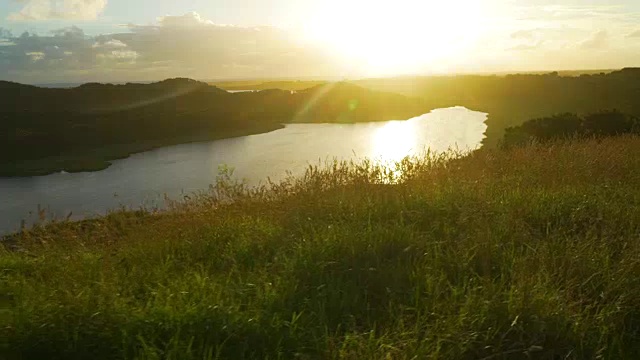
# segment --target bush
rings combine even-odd
[[[503,146],[507,147],[512,146],[518,146],[533,142],[545,142],[562,139],[567,139],[577,137],[594,137],[613,136],[625,134],[639,133],[640,129],[640,123],[638,119],[634,117],[615,110],[609,110],[586,115],[582,117],[576,114],[569,113],[565,113],[543,118],[534,119],[526,122],[520,126],[507,128],[503,141]]]

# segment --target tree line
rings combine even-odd
[[[519,126],[507,128],[501,145],[507,147],[523,145],[533,142],[546,142],[560,139],[613,136],[625,134],[640,134],[640,118],[615,110],[605,110],[583,115],[571,113],[563,113],[530,120]]]

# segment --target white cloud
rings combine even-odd
[[[137,52],[129,50],[117,50],[111,52],[112,57],[120,59],[134,59],[140,56]]]
[[[127,46],[126,44],[119,40],[115,39],[105,41],[101,42],[95,42],[92,47],[95,48],[102,48],[113,49],[126,48]]]
[[[196,12],[180,16],[164,16],[154,25],[128,25],[126,32],[91,37],[78,27],[70,27],[54,31],[45,36],[27,33],[18,36],[10,35],[4,41],[13,43],[0,51],[0,71],[5,77],[24,82],[49,81],[95,81],[152,80],[170,77],[189,77],[201,79],[246,77],[325,76],[340,74],[341,69],[327,51],[297,41],[291,32],[271,27],[247,27],[219,25],[202,18]]]
[[[609,43],[609,36],[608,32],[604,30],[601,30],[594,33],[588,38],[581,42],[580,42],[579,46],[581,49],[590,50],[602,49],[608,47]]]
[[[34,21],[56,19],[91,20],[96,19],[101,12],[103,11],[107,4],[108,0],[16,0],[20,3],[25,3],[20,11],[9,14],[7,20],[18,21]]]
[[[27,52],[29,53],[25,53],[25,55],[29,56],[32,62],[36,62],[44,59],[46,55],[45,54],[44,52]]]
[[[518,5],[515,7],[518,19],[527,21],[536,20],[547,22],[589,22],[605,20],[632,21],[636,14],[630,12],[624,6],[618,5],[603,5],[593,4],[591,5]]]
[[[515,32],[511,34],[511,38],[514,39],[520,40],[521,39],[526,40],[530,40],[535,39],[537,34],[537,30],[533,29],[531,30],[520,30]]]
[[[622,5],[610,5],[616,2],[590,1],[584,5],[575,5],[582,2],[573,2],[574,5],[557,5],[568,1],[532,0],[522,1],[511,0],[509,4],[501,4],[491,21],[486,23],[490,30],[474,50],[477,58],[485,57],[499,66],[514,69],[563,69],[596,67],[600,68],[607,67],[612,68],[640,65],[633,55],[640,57],[640,42],[633,41],[629,38],[624,42],[626,36],[638,29],[640,14]],[[603,33],[597,30],[607,29]],[[588,50],[590,56],[584,56]],[[498,2],[508,2],[501,0],[494,0]],[[607,49],[606,55],[603,49]]]
[[[546,6],[543,6],[543,10],[553,17],[561,19],[581,18],[590,17],[618,17],[621,11],[624,11],[624,7],[619,5],[550,5]]]
[[[140,55],[135,51],[129,50],[115,50],[105,54],[97,54],[98,58],[104,58],[127,61],[133,61],[137,59]]]
[[[539,41],[532,43],[522,43],[514,46],[508,49],[508,50],[515,51],[528,51],[541,49],[545,44],[544,40],[539,40]]]
[[[336,54],[309,40],[300,42],[300,33],[272,27],[246,27],[216,24],[194,12],[178,16],[163,16],[151,25],[128,24],[120,33],[95,36],[86,35],[80,27],[70,27],[57,30],[45,35],[26,33],[18,35],[0,28],[0,73],[3,78],[24,82],[56,82],[155,80],[170,77],[190,77],[199,79],[328,76],[360,76],[358,63],[347,63]],[[457,71],[476,71],[587,68],[610,68],[639,65],[640,49],[631,39],[623,40],[637,29],[637,23],[609,22],[616,9],[599,9],[595,17],[585,18],[567,16],[567,9],[553,9],[555,16],[545,18],[532,10],[531,15],[536,15],[535,20],[500,20],[495,32],[486,34],[468,56],[471,60],[461,59]],[[584,9],[575,12],[595,14]],[[608,29],[594,33],[592,29]],[[593,51],[606,48],[611,51]]]
[[[196,27],[200,26],[215,25],[212,21],[204,19],[196,12],[191,12],[181,16],[164,16],[157,19],[160,27],[165,27]]]
[[[523,30],[519,30],[514,32],[510,34],[511,45],[506,49],[512,51],[526,51],[535,50],[540,48],[546,43],[543,39],[543,31],[539,29],[527,29]]]

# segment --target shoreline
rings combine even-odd
[[[284,128],[283,123],[278,126],[271,126],[256,131],[240,132],[232,132],[222,135],[180,138],[160,143],[151,142],[132,144],[114,145],[92,150],[94,156],[84,156],[73,154],[55,156],[34,160],[28,160],[13,164],[0,164],[0,178],[28,178],[45,176],[63,172],[68,173],[97,172],[104,170],[111,166],[113,161],[126,159],[133,155],[166,147],[194,143],[199,143],[269,133]],[[13,165],[20,169],[13,171],[4,167]]]
[[[155,142],[147,142],[132,144],[115,145],[91,150],[89,156],[85,155],[72,154],[48,157],[35,160],[27,160],[14,164],[0,164],[0,178],[29,178],[46,176],[62,172],[69,173],[98,172],[109,168],[113,161],[125,159],[133,155],[162,148],[179,145],[229,139],[246,136],[265,134],[285,128],[288,124],[343,124],[335,121],[322,122],[304,121],[289,122],[263,128],[257,128],[250,131],[231,131],[226,134],[207,136],[191,136],[183,138],[178,138],[159,143]],[[475,110],[463,105],[457,105],[448,107],[430,109],[426,110],[424,114],[401,120],[395,119],[356,122],[351,124],[374,123],[392,121],[408,121],[441,109],[462,108],[472,111],[487,114],[484,121],[487,126],[482,143],[482,148],[494,143],[489,138],[490,128],[489,123],[491,115],[483,111]],[[13,171],[9,168],[13,165],[17,169]]]

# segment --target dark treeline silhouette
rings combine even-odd
[[[611,111],[602,111],[582,116],[570,113],[559,114],[552,116],[530,120],[519,126],[506,129],[502,145],[506,147],[525,145],[533,141],[540,142],[545,142],[555,140],[582,137],[597,137],[612,136],[626,134],[640,134],[640,119],[634,116],[628,115],[616,110]]]
[[[586,114],[615,109],[635,117],[640,117],[640,69],[629,68],[607,73],[562,76],[558,73],[478,76],[480,75],[413,77],[357,80],[352,83],[327,83],[309,82],[310,89],[300,90],[306,82],[285,82],[254,84],[256,88],[268,90],[232,94],[214,86],[188,79],[173,79],[151,84],[86,84],[72,89],[50,89],[0,81],[0,97],[4,100],[0,111],[0,176],[45,174],[62,170],[71,171],[101,169],[109,165],[108,160],[165,145],[260,133],[280,128],[284,124],[294,122],[356,122],[406,119],[439,108],[459,105],[489,113],[486,146],[495,146],[502,140],[507,128],[518,126],[530,119],[543,118],[565,113]]]
[[[517,126],[531,119],[551,116],[562,113],[585,114],[614,109],[636,116],[640,116],[640,68],[626,68],[621,70],[608,72],[581,72],[577,71],[534,74],[488,75],[424,76],[411,76],[392,78],[380,78],[357,80],[352,83],[368,88],[423,99],[426,112],[433,109],[454,106],[464,106],[470,109],[489,113],[485,146],[496,146],[502,139],[507,128]],[[277,87],[283,89],[298,89],[306,85],[311,86],[317,85],[317,81],[276,81],[259,83],[233,82],[219,83],[227,89],[239,89],[248,86],[259,89]]]
[[[0,97],[4,100],[0,111],[0,176],[33,175],[65,170],[73,171],[102,169],[109,165],[108,160],[165,145],[261,133],[277,129],[290,122],[353,122],[404,119],[422,114],[425,108],[421,101],[397,94],[384,93],[345,83],[336,83],[321,85],[302,91],[269,90],[240,93],[231,93],[208,84],[188,79],[172,79],[156,83],[116,85],[92,83],[69,89],[51,89],[0,81]]]
[[[587,74],[576,76],[562,76],[556,72],[545,74],[528,74],[479,76],[475,75],[420,77],[410,77],[387,79],[373,79],[357,81],[356,84],[381,91],[397,92],[403,95],[422,98],[429,109],[458,105],[489,113],[486,145],[495,147],[503,137],[506,128],[519,125],[531,119],[551,116],[560,113],[570,113],[585,114],[614,109],[635,116],[640,116],[640,68],[628,68],[609,73]]]

